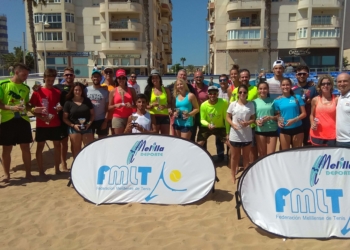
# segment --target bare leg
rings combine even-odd
[[[249,155],[251,151],[251,145],[247,145],[249,146],[246,146],[242,148],[243,154],[243,168],[246,169],[248,167],[249,163]]]
[[[286,134],[282,134],[281,132],[280,137],[280,141],[281,149],[284,150],[289,149],[290,147],[291,140],[291,136],[290,136]]]
[[[180,138],[181,136],[181,131],[179,130],[175,130],[174,128],[173,132],[174,131],[173,135]]]
[[[68,171],[67,166],[67,161],[66,163],[67,159],[68,145],[68,137],[65,138],[64,138],[60,141],[61,147],[61,156],[62,170],[64,171]],[[72,152],[73,154],[73,150],[72,150],[73,146],[71,148]]]
[[[55,174],[57,174],[61,173],[59,168],[61,161],[61,145],[60,141],[53,141],[54,147],[54,158],[55,170]]]
[[[79,133],[75,133],[77,134],[70,134],[69,136],[72,144],[73,150],[73,157],[75,160],[76,155],[80,152],[82,144],[82,135]]]
[[[125,129],[125,127],[121,127],[123,128],[114,128],[114,134],[117,134],[115,135],[119,134],[123,134]]]
[[[168,124],[161,124],[160,126],[160,130],[161,134],[165,135],[169,135],[170,133],[170,125]]]
[[[293,142],[292,140],[293,148],[302,147],[302,145],[304,137],[304,133],[300,133],[294,136],[293,137]]]
[[[234,147],[230,145],[231,155],[231,173],[233,182],[236,183],[236,177],[238,169],[240,155],[241,149],[240,147]]]
[[[257,146],[250,146],[249,161],[249,163],[253,163],[258,157],[258,155]]]
[[[2,158],[3,164],[4,174],[5,172],[5,178],[3,180],[5,183],[9,182],[10,178],[10,173],[11,157],[11,153],[13,146],[3,146]]]
[[[83,142],[84,146],[85,146],[90,143],[94,140],[94,135],[91,133],[85,133],[87,134],[83,134],[82,137]]]
[[[191,131],[187,132],[181,132],[181,133],[180,137],[185,139],[190,140],[192,132],[191,134]]]
[[[43,157],[42,153],[45,145],[45,141],[41,142],[37,142],[36,157],[38,167],[39,171],[39,175],[41,176],[45,176],[45,171],[43,167]]]
[[[26,178],[30,180],[33,180],[33,178],[31,174],[31,159],[30,144],[28,143],[23,143],[25,144],[20,144],[20,146],[22,153],[22,157],[26,171]]]
[[[270,154],[275,152],[276,148],[277,141],[277,137],[267,137],[267,154]]]
[[[267,139],[266,139],[267,137],[260,135],[255,135],[256,140],[257,144],[258,154],[259,152],[259,158],[261,158],[265,156],[266,156],[267,152]]]

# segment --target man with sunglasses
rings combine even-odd
[[[60,100],[60,105],[63,107],[66,101],[66,96],[70,90],[72,86],[74,86],[75,75],[74,74],[74,69],[70,67],[68,67],[64,69],[64,79],[65,81],[61,84],[55,84],[54,87],[55,88],[61,91]],[[58,112],[58,113],[61,123],[61,158],[62,170],[64,171],[68,171],[67,167],[67,163],[68,143],[68,129],[67,125],[63,122],[63,112],[62,110]]]
[[[100,85],[103,87],[109,91],[109,92],[113,90],[115,88],[115,84],[113,78],[113,69],[110,67],[108,67],[104,69],[105,79],[103,83]]]
[[[207,101],[203,102],[200,108],[200,122],[201,122],[197,138],[197,143],[203,147],[207,140],[211,135],[215,135],[221,142],[226,142],[229,131],[230,126],[226,120],[226,113],[228,106],[228,102],[224,99],[218,97],[219,89],[215,86],[210,86],[208,89],[208,95],[209,97]]]
[[[312,144],[308,142],[309,140],[309,134],[311,126],[310,121],[311,107],[311,103],[312,99],[318,95],[315,85],[313,81],[306,81],[308,80],[309,72],[309,67],[305,65],[302,65],[297,67],[296,72],[296,77],[298,81],[297,85],[293,88],[294,95],[295,94],[300,95],[304,101],[305,103],[306,117],[302,120],[302,124],[304,131],[303,147],[304,146],[310,145]]]
[[[280,84],[284,77],[283,76],[284,71],[285,69],[285,65],[283,61],[281,60],[277,60],[273,63],[273,67],[272,70],[274,74],[274,77],[271,78],[266,80],[266,81],[269,85],[269,93],[271,98],[274,99],[282,95]]]
[[[140,88],[140,87],[137,83],[136,78],[137,80],[137,77],[135,73],[131,73],[130,78],[127,83],[128,85],[128,87],[133,88],[135,89],[136,95],[141,93]]]

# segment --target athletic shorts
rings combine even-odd
[[[290,136],[294,136],[301,133],[303,134],[304,132],[303,126],[299,126],[299,127],[288,129],[283,129],[282,127],[280,133],[283,134],[289,135]]]
[[[61,122],[60,129],[61,130],[60,134],[61,140],[67,137],[68,137],[68,127],[69,129],[68,125],[63,122]]]
[[[205,141],[212,135],[214,135],[218,137],[218,140],[222,141],[226,141],[226,128],[218,128],[210,129],[206,127],[200,127],[198,133],[197,138],[197,142],[201,141]]]
[[[169,124],[170,126],[170,119],[168,115],[156,115],[155,117],[156,121],[156,125],[165,125]]]
[[[242,148],[250,145],[252,142],[238,142],[230,141],[231,146],[233,147],[237,147]]]
[[[18,144],[23,144],[30,143],[33,141],[32,137],[32,133],[30,123],[22,118],[14,118],[10,120],[0,124],[0,145],[9,146],[14,146]]]
[[[319,138],[311,137],[310,135],[310,141],[313,146],[336,146],[336,139],[330,140],[323,139]]]
[[[61,126],[56,126],[58,127],[37,127],[35,130],[35,141],[38,142],[43,142],[48,140],[51,141],[57,141],[61,140]]]
[[[124,118],[114,117],[112,119],[112,128],[117,128],[115,129],[124,128],[126,127],[128,118]]]
[[[92,128],[93,134],[95,134],[99,135],[104,136],[108,135],[108,123],[106,128],[102,130],[101,127],[104,121],[104,119],[100,120],[99,120],[92,122],[92,123],[90,127],[91,130]]]
[[[192,131],[193,127],[192,126],[188,127],[184,126],[181,126],[174,124],[173,125],[174,130],[177,130],[183,133],[186,133]]]
[[[92,130],[91,128],[78,131],[71,127],[69,127],[68,130],[68,134],[86,134],[91,133],[92,135]]]
[[[279,137],[278,131],[274,131],[262,132],[255,131],[255,135],[258,135],[266,137]]]

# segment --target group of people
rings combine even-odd
[[[216,136],[217,161],[223,161],[225,157],[225,147],[234,183],[235,182],[241,156],[244,168],[260,157],[275,152],[278,139],[282,150],[309,145],[322,146],[341,146],[350,147],[350,133],[346,124],[350,123],[350,75],[342,72],[337,78],[337,86],[341,94],[340,98],[332,95],[334,82],[331,76],[325,75],[319,77],[318,83],[308,82],[309,67],[300,65],[296,70],[296,85],[288,78],[283,77],[285,66],[283,60],[277,60],[273,65],[274,78],[268,79],[261,78],[256,86],[249,85],[250,72],[235,65],[228,74],[220,74],[219,79],[220,88],[216,84],[206,85],[202,71],[196,71],[192,82],[188,81],[186,70],[179,70],[176,81],[167,86],[163,85],[162,78],[158,70],[152,70],[147,80],[147,84],[142,95],[136,80],[137,76],[132,73],[129,80],[124,69],[117,70],[113,79],[114,72],[112,68],[105,68],[102,73],[95,68],[91,74],[92,86],[86,87],[82,84],[74,81],[74,71],[71,67],[64,70],[65,81],[61,84],[53,84],[57,75],[55,70],[47,69],[44,74],[44,85],[35,89],[29,100],[29,87],[24,84],[29,72],[25,65],[19,64],[14,67],[14,77],[0,82],[0,107],[2,116],[0,136],[0,143],[3,147],[2,159],[5,172],[4,182],[10,180],[11,149],[13,145],[20,144],[27,178],[31,179],[30,163],[31,159],[29,145],[32,141],[32,133],[26,110],[31,112],[36,118],[35,140],[38,141],[36,155],[40,175],[46,175],[43,166],[42,152],[46,140],[53,141],[55,153],[55,172],[68,171],[67,166],[68,137],[70,138],[73,157],[77,156],[82,147],[95,139],[95,134],[101,139],[110,133],[115,135],[127,133],[153,133],[167,135],[172,135],[197,142],[201,146],[206,148],[207,139],[212,135]],[[101,83],[102,75],[105,80]]]

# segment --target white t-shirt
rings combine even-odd
[[[140,86],[136,83],[133,85],[128,82],[127,85],[128,83],[128,87],[133,88],[134,88],[134,89],[136,93],[136,95],[141,93],[140,90]]]
[[[229,112],[232,116],[232,122],[235,124],[239,125],[239,123],[237,119],[241,119],[244,121],[246,121],[250,120],[250,117],[255,114],[255,108],[253,102],[248,102],[246,105],[242,105],[235,101],[230,104],[230,105],[227,111],[228,114]],[[252,130],[250,126],[246,126],[248,127],[243,127],[238,130],[236,130],[231,127],[230,129],[229,140],[235,142],[251,142],[252,140]]]
[[[336,141],[341,142],[350,142],[350,94],[350,90],[348,93],[343,96],[339,96],[338,103],[336,109]]]
[[[276,77],[273,77],[266,80],[266,81],[269,85],[269,90],[270,96],[272,99],[276,99],[277,97],[282,95],[282,89],[281,91],[280,81],[276,79],[274,78]],[[294,84],[293,80],[291,80],[292,82],[292,86],[293,88]]]
[[[146,130],[150,131],[151,129],[151,118],[150,113],[146,112],[145,115],[140,115],[136,113],[133,113],[132,116],[137,116],[137,120],[135,121],[134,122],[140,125]],[[141,133],[138,129],[134,128],[132,128],[132,133]],[[133,124],[133,121],[132,122]]]
[[[226,92],[223,92],[221,88],[217,89],[219,90],[218,97],[219,98],[221,98],[227,100],[229,102],[230,101],[228,96],[227,89]]]

